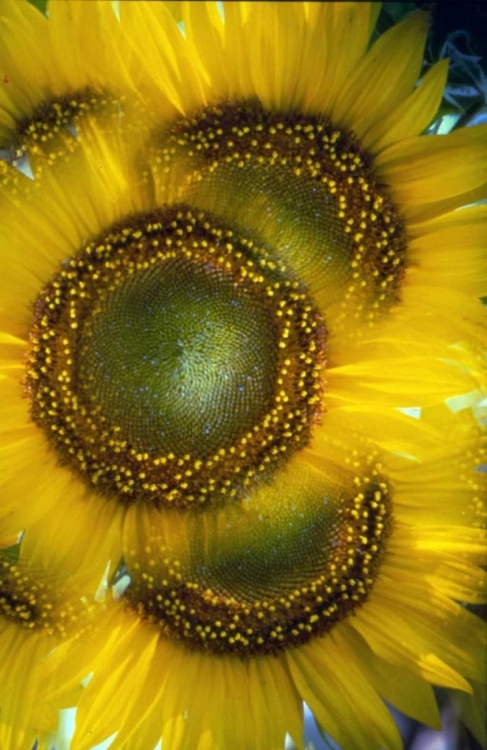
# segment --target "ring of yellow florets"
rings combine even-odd
[[[177,121],[153,143],[151,157],[154,179],[162,187],[179,159],[189,183],[204,183],[207,175],[213,175],[230,166],[240,171],[242,181],[247,167],[256,165],[272,174],[277,168],[299,185],[314,184],[325,189],[327,197],[333,202],[333,208],[324,205],[322,194],[317,195],[315,210],[317,214],[325,211],[328,227],[323,234],[324,252],[341,252],[348,267],[348,283],[344,290],[343,302],[353,300],[353,309],[363,322],[373,319],[377,311],[397,300],[404,272],[406,240],[403,224],[384,187],[378,183],[370,156],[362,151],[356,138],[350,133],[338,130],[326,119],[292,112],[284,113],[265,111],[259,103],[250,101],[224,103],[207,107],[190,118]],[[362,309],[361,296],[364,290],[370,292],[370,303]],[[327,246],[327,232],[333,241],[331,251]],[[285,194],[287,188],[285,179],[279,183]]]
[[[309,440],[311,426],[320,417],[325,335],[324,324],[299,281],[285,275],[285,269],[252,239],[239,237],[230,229],[220,229],[209,216],[183,208],[170,208],[145,216],[134,217],[100,237],[64,265],[39,296],[35,310],[26,383],[33,419],[46,433],[63,461],[101,492],[128,504],[142,501],[174,507],[184,507],[217,499],[233,498],[273,470]],[[128,436],[124,427],[107,418],[103,406],[91,397],[97,386],[82,375],[84,347],[94,329],[94,314],[102,315],[116,292],[141,274],[164,271],[167,265],[178,259],[220,275],[269,312],[275,335],[265,345],[276,350],[275,368],[264,376],[272,379],[272,399],[263,405],[254,423],[237,434],[225,437],[218,449],[207,455],[204,442],[190,452],[176,452],[162,440],[154,446]],[[113,383],[111,399],[117,401],[119,384]],[[216,403],[216,409],[229,407]]]
[[[371,476],[356,477],[354,483],[360,489],[352,497],[341,501],[332,543],[323,539],[323,550],[308,550],[306,554],[319,556],[325,553],[319,576],[305,580],[296,586],[296,570],[289,582],[283,574],[274,597],[241,597],[228,581],[233,576],[228,570],[224,587],[201,580],[201,573],[191,577],[180,562],[169,557],[163,547],[146,544],[144,550],[129,550],[126,560],[131,583],[124,596],[128,607],[161,631],[161,635],[191,648],[219,654],[234,654],[242,657],[260,654],[274,654],[291,646],[297,646],[325,633],[366,600],[376,578],[390,529],[390,490],[374,469]]]
[[[12,140],[12,159],[14,164],[19,164],[24,156],[44,159],[50,167],[58,159],[67,155],[77,147],[77,141],[74,135],[81,121],[89,115],[99,116],[111,113],[117,115],[124,99],[107,91],[96,91],[89,86],[39,103],[29,115],[18,121]],[[31,162],[35,176],[39,176],[39,167]]]
[[[27,630],[40,632],[62,638],[67,636],[80,626],[82,613],[87,607],[80,601],[76,602],[68,598],[65,591],[52,586],[44,580],[35,574],[30,573],[24,566],[16,562],[8,556],[1,555],[0,560],[0,617]]]

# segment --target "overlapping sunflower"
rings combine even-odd
[[[164,750],[282,750],[287,736],[303,748],[303,701],[321,726],[344,750],[401,749],[400,734],[385,702],[436,729],[441,723],[432,685],[466,694],[464,719],[482,742],[485,626],[471,610],[485,602],[486,445],[482,422],[486,385],[486,316],[480,298],[487,294],[487,125],[439,135],[426,132],[438,110],[448,70],[443,60],[421,75],[429,16],[417,11],[370,43],[380,6],[371,3],[119,2],[49,0],[47,16],[21,0],[3,0],[0,10],[0,136],[5,158],[0,163],[1,238],[0,379],[0,748],[10,750],[52,748],[60,709],[77,706],[72,750],[86,750],[111,737],[112,750],[152,750],[161,739]]]

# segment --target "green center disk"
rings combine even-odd
[[[278,359],[278,346],[275,321],[261,298],[239,287],[234,279],[209,263],[198,263],[179,257],[133,274],[101,299],[83,333],[78,379],[79,385],[87,398],[110,424],[120,427],[121,435],[147,452],[173,452],[176,456],[190,453],[203,458],[232,443],[251,428],[268,409],[273,399]]]

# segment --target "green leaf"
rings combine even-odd
[[[38,9],[44,14],[46,13],[47,5],[48,0],[28,0],[28,2]]]

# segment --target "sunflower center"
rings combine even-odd
[[[254,494],[251,506],[220,509],[205,514],[204,524],[199,516],[172,519],[153,528],[129,548],[125,563],[132,582],[125,594],[126,604],[165,635],[189,647],[217,653],[231,653],[243,656],[261,653],[275,653],[289,646],[301,644],[328,631],[340,620],[365,601],[376,577],[389,529],[390,490],[373,465],[344,483],[342,477],[335,481],[307,466],[298,482],[285,471],[268,487]]]
[[[53,441],[62,459],[70,464],[92,485],[129,503],[147,501],[180,507],[217,498],[234,497],[262,477],[268,478],[290,453],[308,442],[313,424],[320,416],[325,336],[323,321],[303,285],[287,273],[263,245],[218,225],[211,216],[176,207],[147,216],[137,216],[99,238],[72,259],[41,293],[36,306],[27,379],[33,418]]]
[[[80,617],[84,607],[78,602],[69,601],[65,591],[54,590],[44,581],[33,575],[22,566],[14,562],[9,556],[3,553],[0,557],[0,616],[27,630],[41,630],[50,635],[66,636],[73,628],[80,625]]]
[[[323,117],[267,111],[256,101],[235,101],[212,105],[199,111],[190,119],[179,119],[153,138],[150,150],[151,173],[163,200],[183,200],[202,209],[217,212],[231,222],[254,227],[275,247],[279,247],[280,258],[303,280],[325,309],[338,301],[346,316],[360,320],[361,327],[398,300],[405,266],[406,238],[401,218],[375,174],[372,157],[363,151],[353,134],[339,130]]]
[[[26,155],[36,157],[46,157],[50,166],[58,158],[67,154],[69,149],[73,149],[76,142],[73,138],[72,144],[66,139],[60,138],[60,134],[65,134],[76,128],[81,119],[90,114],[102,115],[117,112],[122,100],[107,92],[94,91],[90,86],[44,101],[37,105],[29,116],[22,119],[17,123],[12,145],[14,163],[18,162]]]
[[[234,279],[209,262],[176,258],[132,276],[111,294],[89,325],[84,328],[79,371],[80,388],[102,405],[104,416],[113,423],[119,425],[132,444],[150,451],[172,451],[179,455],[191,453],[205,459],[222,447],[231,445],[244,432],[248,432],[271,407],[278,364],[277,332],[271,312],[258,296],[237,285]]]

